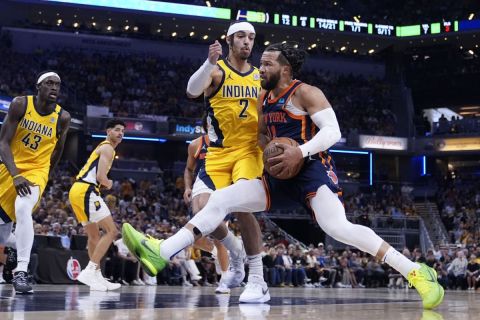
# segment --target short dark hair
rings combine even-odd
[[[267,52],[279,51],[280,53],[278,57],[278,60],[281,65],[290,65],[292,70],[292,76],[297,76],[302,66],[305,61],[307,55],[306,51],[298,47],[298,44],[291,42],[287,42],[285,43],[277,43],[269,45],[265,50]]]
[[[105,129],[108,129],[113,128],[117,125],[122,125],[120,126],[126,127],[126,126],[125,122],[119,119],[110,119],[112,120],[108,120],[105,125]]]

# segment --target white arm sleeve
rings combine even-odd
[[[310,116],[312,120],[316,125],[320,129],[313,138],[304,144],[300,146],[302,152],[303,158],[326,150],[332,146],[341,139],[341,134],[339,126],[334,110],[331,108],[326,108]]]
[[[187,93],[193,96],[200,96],[204,91],[208,84],[212,70],[214,69],[215,65],[212,65],[207,59],[202,65],[190,78],[187,85]]]

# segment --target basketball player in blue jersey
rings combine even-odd
[[[222,48],[218,41],[210,45],[208,59],[189,79],[186,93],[191,97],[197,97],[204,94],[207,112],[208,132],[210,144],[205,160],[204,170],[199,171],[198,185],[205,190],[217,190],[244,180],[258,179],[263,174],[262,151],[257,145],[258,115],[256,105],[261,88],[259,71],[248,62],[253,46],[256,33],[253,26],[248,21],[231,24],[228,30],[226,40],[229,47],[228,55],[221,60]],[[248,284],[239,299],[243,302],[264,302],[270,299],[267,285],[263,278],[261,230],[256,219],[251,213],[237,214],[242,236],[243,243],[232,234],[222,222],[211,235],[221,241],[230,253],[230,268],[220,282],[217,293],[229,293],[231,288],[239,286],[245,276],[243,260],[246,252],[249,265]],[[135,254],[134,246],[128,241],[136,231],[128,224],[124,224],[122,231],[125,241],[131,252]],[[157,243],[152,240],[144,242],[153,250],[157,250]],[[163,252],[163,256],[171,257],[178,252]],[[190,236],[191,232],[182,228],[179,233]],[[150,269],[148,261],[140,259],[145,268]],[[158,268],[151,264],[152,271],[157,272]]]
[[[61,80],[57,73],[48,71],[40,74],[36,81],[37,96],[25,96],[15,97],[10,105],[8,113],[0,132],[0,244],[5,241],[11,242],[15,239],[18,263],[14,272],[13,285],[17,293],[32,293],[33,289],[28,282],[27,270],[34,238],[32,214],[39,201],[48,181],[49,175],[61,157],[70,122],[70,114],[56,103],[60,90]],[[15,236],[11,235],[12,224],[16,221]]]
[[[275,44],[266,48],[261,58],[261,73],[263,93],[258,106],[263,115],[259,115],[260,144],[263,145],[269,140],[268,131],[275,137],[284,136],[299,141],[300,147],[278,144],[283,150],[282,154],[270,159],[272,165],[271,171],[274,176],[281,175],[283,171],[294,167],[300,162],[304,162],[303,167],[296,177],[286,180],[279,180],[265,173],[263,181],[257,180],[241,181],[226,188],[214,192],[205,207],[183,228],[190,231],[191,237],[181,234],[177,234],[160,243],[160,249],[155,257],[148,257],[155,261],[168,259],[162,252],[176,252],[189,245],[198,237],[211,233],[219,224],[225,215],[233,211],[264,211],[279,205],[281,200],[286,199],[311,208],[318,223],[324,231],[338,241],[354,246],[382,260],[401,273],[416,288],[422,299],[424,308],[429,309],[436,307],[443,301],[444,292],[442,287],[438,284],[435,270],[423,264],[414,263],[393,248],[370,229],[360,225],[353,224],[346,219],[345,210],[338,196],[339,187],[334,165],[327,150],[341,138],[339,126],[333,110],[323,92],[318,88],[293,79],[305,60],[305,53],[289,44]],[[138,233],[136,244],[145,237]]]

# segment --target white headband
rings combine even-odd
[[[253,25],[248,22],[239,22],[241,23],[236,23],[230,26],[227,33],[227,36],[229,36],[237,32],[241,31],[245,31],[253,33],[255,33],[255,29],[254,29]]]
[[[58,74],[54,72],[48,72],[44,74],[43,74],[38,78],[37,83],[38,84],[39,84],[48,77],[53,76],[57,77],[60,81],[60,78]]]

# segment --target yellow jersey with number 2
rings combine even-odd
[[[217,90],[205,98],[208,116],[207,120],[209,125],[208,135],[210,140],[210,147],[232,148],[245,147],[251,145],[253,149],[257,145],[258,115],[256,104],[257,98],[261,90],[259,70],[252,66],[248,72],[240,73],[230,66],[227,60],[218,60],[217,65],[223,73],[221,82]]]

